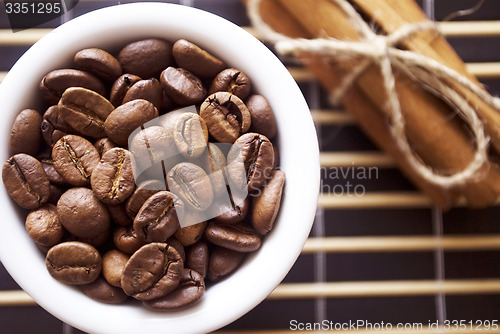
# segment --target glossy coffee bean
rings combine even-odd
[[[95,168],[91,176],[91,186],[97,198],[102,202],[108,204],[117,204],[125,202],[128,197],[132,194],[135,188],[135,184],[132,166],[132,157],[129,151],[125,149],[116,147],[106,152],[102,157],[100,162]]]
[[[63,283],[75,285],[89,284],[98,278],[101,271],[101,257],[98,251],[94,247],[81,242],[74,241],[70,242],[64,242],[54,246],[47,252],[45,263],[50,275],[57,280]]]
[[[277,125],[275,117],[272,109],[269,103],[265,97],[261,95],[256,94],[251,96],[247,99],[245,103],[251,115],[251,131],[254,132],[259,133],[265,136],[270,139],[274,138],[277,132]]]
[[[137,213],[149,197],[158,192],[165,189],[165,184],[158,180],[148,180],[139,184],[132,194],[127,200],[125,206],[126,213],[129,217],[133,219],[137,214]]]
[[[104,127],[106,134],[112,141],[121,146],[127,146],[130,134],[136,129],[145,123],[159,116],[158,111],[151,102],[141,99],[134,100],[117,107],[107,118],[104,123]]]
[[[11,128],[9,143],[9,155],[14,155],[19,153],[23,153],[34,156],[39,150],[41,138],[41,130],[42,116],[35,109],[24,109],[17,115]]]
[[[181,257],[183,261],[184,262],[186,258],[185,250],[184,247],[180,241],[173,237],[171,237],[167,239],[166,243],[175,248]]]
[[[109,115],[114,110],[114,106],[104,97],[91,90],[79,87],[71,87],[64,92],[58,104],[59,111],[66,122],[73,128],[83,135],[95,138],[101,138],[105,136],[104,126],[104,122]]]
[[[177,196],[167,191],[161,191],[156,193],[147,199],[137,214],[134,220],[133,226],[139,240],[146,242],[165,242],[177,229],[179,225],[178,215],[182,216],[184,212],[184,205],[181,200],[179,200]]]
[[[174,237],[181,242],[181,244],[185,247],[192,245],[201,240],[205,232],[207,226],[207,222],[198,222],[191,225],[183,227],[182,226],[177,229],[174,234]]]
[[[241,71],[233,68],[229,68],[220,72],[213,80],[209,90],[209,94],[225,91],[237,96],[243,100],[249,95],[251,88],[251,84],[249,78]]]
[[[30,212],[26,218],[25,227],[29,235],[35,243],[47,247],[51,247],[61,242],[64,234],[64,230],[57,215],[56,205],[51,204],[45,204],[39,208]]]
[[[132,85],[128,90],[125,95],[122,101],[122,104],[138,99],[142,99],[150,101],[159,111],[162,107],[163,97],[163,92],[162,87],[159,81],[155,78],[149,78],[151,79],[141,80]]]
[[[24,154],[16,154],[7,160],[4,165],[2,171],[2,177],[4,185],[9,195],[17,204],[26,209],[36,209],[48,201],[50,194],[50,182],[40,162],[32,156]]]
[[[179,67],[183,68],[191,72],[201,78],[213,78],[226,67],[222,61],[196,45],[184,39],[180,39],[173,44],[172,53],[175,60]]]
[[[96,166],[99,164],[100,158],[98,153],[94,146],[87,140],[82,137],[74,135],[66,135],[56,142],[52,150],[52,159],[54,163],[54,167],[59,174],[63,177],[65,181],[74,186],[84,186],[89,184],[91,175]]]
[[[49,198],[47,202],[48,203],[56,205],[59,199],[65,191],[65,188],[51,184],[50,185],[50,194]]]
[[[98,152],[100,157],[101,157],[108,151],[118,146],[110,139],[108,137],[104,137],[97,140],[94,144],[94,146]]]
[[[128,91],[134,84],[142,79],[138,76],[131,74],[123,74],[114,82],[111,88],[110,95],[110,102],[116,107],[122,104],[123,99]]]
[[[167,41],[160,39],[147,39],[133,42],[125,46],[118,54],[118,59],[122,66],[123,72],[133,74],[145,79],[156,77],[160,74],[160,72],[169,66],[172,58],[171,51],[171,46]]]
[[[109,214],[105,205],[97,199],[93,191],[87,188],[80,187],[76,187],[68,190],[62,195],[57,204],[57,213],[62,224],[69,232],[78,237],[85,238],[92,238],[106,231],[110,225],[110,219]]]
[[[51,157],[46,158],[42,158],[40,155],[38,158],[44,170],[48,177],[51,184],[62,186],[66,186],[67,182],[62,177],[56,170],[53,165],[54,165],[54,163]]]
[[[108,211],[110,215],[111,220],[116,224],[122,226],[126,226],[131,225],[133,221],[128,215],[125,209],[125,208],[124,204],[118,204],[114,205],[107,205]]]
[[[150,300],[162,297],[175,289],[178,285],[182,277],[183,271],[183,262],[178,252],[171,246],[165,243],[151,243],[143,246],[131,256],[126,265],[123,274],[121,282],[121,286],[126,294],[140,300]]]
[[[182,199],[187,210],[203,211],[209,208],[212,203],[214,198],[213,189],[210,178],[208,176],[202,168],[194,164],[185,162],[187,163],[179,163],[170,170],[167,175],[167,181],[170,190]]]
[[[230,201],[219,201],[219,205],[217,209],[219,215],[213,219],[217,221],[226,224],[233,224],[238,223],[244,220],[248,213],[250,206],[250,196],[248,196],[243,199],[233,199],[230,193]],[[218,205],[217,201],[215,205]]]
[[[139,170],[144,170],[148,168],[153,164],[168,160],[173,156],[177,154],[177,150],[172,135],[172,133],[160,126],[149,126],[131,134],[131,139],[129,147]]]
[[[182,68],[167,67],[161,74],[160,81],[162,86],[167,96],[173,100],[176,103],[180,105],[188,105],[200,103],[206,96],[206,91],[200,79],[190,72]]]
[[[215,282],[227,276],[236,270],[243,260],[245,253],[235,251],[221,247],[215,247],[210,255],[207,277],[210,280]]]
[[[186,258],[185,265],[186,268],[192,269],[197,272],[205,279],[207,275],[208,271],[209,257],[209,251],[207,241],[202,240],[190,246],[186,254]]]
[[[214,191],[214,197],[217,198],[223,196],[227,193],[225,177],[226,158],[224,154],[216,143],[208,143],[207,148],[198,159],[195,160],[195,163],[202,167],[208,175],[211,180]]]
[[[225,143],[232,143],[240,136],[249,130],[251,123],[251,117],[249,112],[243,101],[233,94],[226,92],[218,92],[207,97],[200,108],[200,115],[206,123],[210,133],[217,141]]]
[[[259,234],[264,235],[268,233],[272,228],[280,207],[283,189],[285,181],[285,173],[280,170],[274,170],[271,176],[271,179],[267,182],[266,186],[262,188],[258,196],[252,198],[252,210],[251,221],[254,228]]]
[[[122,289],[111,285],[102,277],[98,277],[96,280],[91,283],[80,286],[80,290],[87,296],[93,299],[103,303],[110,304],[120,304],[125,302],[129,297],[124,293]]]
[[[144,245],[144,243],[138,239],[136,234],[131,224],[128,226],[122,226],[116,227],[113,233],[113,241],[116,248],[128,254],[132,254],[138,250],[138,249]]]
[[[191,269],[184,269],[181,279],[176,289],[165,296],[160,298],[148,301],[144,301],[143,304],[147,307],[154,310],[173,310],[183,308],[196,302],[205,294],[205,283],[203,277],[195,271]]]
[[[261,245],[261,238],[252,227],[242,223],[234,224],[229,225],[217,222],[210,222],[207,227],[205,234],[206,239],[216,245],[236,251],[241,252],[251,252],[257,250]]]
[[[39,87],[43,97],[49,104],[57,104],[63,93],[67,88],[74,87],[83,87],[94,91],[103,96],[106,94],[106,88],[100,79],[89,73],[84,71],[72,69],[61,69],[52,71],[43,77]]]
[[[185,113],[178,117],[174,126],[173,138],[179,151],[184,157],[191,158],[199,157],[205,151],[208,140],[208,129],[203,119],[199,115],[192,113]]]
[[[74,57],[74,64],[79,69],[93,74],[105,81],[111,82],[117,79],[122,74],[122,70],[120,62],[108,52],[98,48],[89,48],[77,52]]]
[[[76,240],[93,246],[97,248],[102,246],[107,242],[110,235],[111,228],[109,226],[107,229],[100,233],[92,237],[77,237]]]
[[[106,281],[113,286],[117,287],[121,287],[121,280],[125,266],[130,256],[129,254],[120,251],[116,249],[113,249],[106,252],[102,257],[102,273]]]
[[[267,137],[256,133],[247,133],[238,138],[229,152],[227,157],[228,165],[228,175],[232,182],[240,189],[246,186],[249,192],[253,193],[259,190],[270,177],[273,170],[274,162],[274,151],[273,146]]]
[[[61,138],[66,135],[71,133],[75,134],[76,132],[64,119],[61,114],[57,105],[49,107],[43,115],[43,119],[41,125],[41,130],[42,136],[46,144],[51,147]]]

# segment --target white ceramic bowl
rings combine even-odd
[[[228,278],[209,288],[200,303],[181,311],[165,313],[149,311],[136,302],[123,305],[109,305],[93,301],[75,288],[59,283],[48,274],[44,262],[44,257],[29,238],[24,228],[24,214],[9,198],[4,187],[0,187],[1,222],[0,245],[0,259],[14,279],[42,307],[66,323],[85,331],[95,333],[207,333],[232,322],[259,304],[282,280],[296,260],[310,231],[315,214],[319,187],[319,153],[315,129],[306,103],[298,87],[282,63],[260,42],[242,29],[220,17],[200,10],[177,5],[154,3],[138,3],[111,7],[95,11],[69,21],[40,40],[23,55],[7,75],[0,87],[0,98],[2,109],[0,156],[6,161],[10,127],[17,113],[24,108],[37,107],[39,81],[49,71],[71,65],[73,54],[83,48],[96,47],[116,51],[128,42],[149,37],[158,37],[173,41],[184,38],[202,46],[232,66],[241,69],[249,76],[256,90],[267,97],[276,115],[280,136],[281,167],[287,174],[286,186],[280,214],[273,230],[265,239],[261,248],[246,260],[241,267]]]

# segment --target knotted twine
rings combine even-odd
[[[387,99],[383,111],[387,114],[389,121],[389,129],[397,145],[405,156],[411,168],[421,177],[431,183],[444,188],[449,188],[463,185],[468,181],[476,177],[479,170],[484,166],[488,166],[488,154],[489,138],[485,133],[483,124],[470,103],[456,92],[447,82],[454,81],[475,94],[493,109],[500,111],[500,99],[492,96],[466,77],[429,57],[410,51],[398,49],[395,45],[417,33],[428,30],[440,33],[437,25],[432,21],[424,21],[404,25],[389,35],[377,35],[362,18],[360,14],[345,0],[330,0],[346,14],[361,39],[357,41],[343,41],[329,37],[312,39],[292,38],[276,32],[264,22],[260,14],[260,0],[248,0],[248,14],[253,25],[265,39],[275,44],[276,51],[282,55],[305,52],[328,57],[359,57],[361,61],[350,73],[343,78],[338,88],[332,93],[334,101],[339,102],[347,91],[364,72],[373,64],[379,66]],[[411,147],[405,132],[405,121],[395,87],[394,68],[402,72],[421,84],[423,88],[440,97],[454,109],[470,129],[475,139],[475,153],[471,162],[462,170],[450,175],[438,174],[418,157]]]

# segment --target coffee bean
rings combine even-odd
[[[128,254],[132,254],[138,250],[138,249],[144,245],[144,243],[138,239],[132,225],[127,226],[120,226],[115,229],[113,235],[113,241],[117,249],[118,249]]]
[[[220,201],[215,205],[219,204],[217,209],[219,213],[219,215],[213,219],[217,221],[226,224],[232,224],[241,222],[246,217],[250,207],[250,197],[248,196],[243,199],[233,199],[230,193],[229,200]]]
[[[249,97],[245,103],[251,115],[251,131],[259,133],[265,136],[270,139],[274,138],[277,132],[277,126],[275,117],[271,107],[269,103],[265,97],[261,95],[256,94]]]
[[[126,265],[123,274],[121,282],[121,286],[126,294],[140,300],[150,300],[162,297],[175,289],[178,285],[182,277],[183,269],[183,262],[178,252],[171,246],[165,243],[150,243],[142,247],[131,256]]]
[[[208,176],[202,168],[194,164],[185,162],[187,163],[179,163],[171,169],[167,175],[167,182],[170,190],[181,198],[186,206],[186,210],[190,210],[203,211],[209,208],[213,201],[213,189],[210,178]]]
[[[155,78],[151,78],[146,80],[141,80],[132,85],[128,90],[125,95],[122,101],[122,104],[138,99],[142,99],[150,101],[159,111],[162,107],[163,97],[163,92],[162,87],[159,81]]]
[[[222,71],[216,76],[212,82],[209,90],[209,94],[212,94],[216,92],[228,92],[239,97],[239,98],[243,100],[249,95],[251,88],[251,84],[249,78],[241,71],[233,68],[229,68]]]
[[[184,262],[186,258],[184,247],[180,241],[173,237],[171,237],[167,239],[166,243],[175,248],[181,257],[183,261]]]
[[[120,304],[125,302],[129,297],[124,293],[122,289],[111,285],[102,277],[98,277],[95,281],[89,284],[81,285],[80,290],[87,296],[93,299],[103,303],[112,304]]]
[[[165,296],[152,300],[143,302],[144,305],[149,308],[155,310],[171,310],[183,308],[196,302],[204,295],[205,289],[205,283],[203,277],[195,271],[190,269],[184,269],[182,275],[181,279],[177,288]]]
[[[26,209],[35,209],[48,201],[50,194],[50,185],[49,180],[40,162],[32,156],[20,153],[13,156],[6,161],[2,170],[2,177],[4,185],[9,195],[17,204]]]
[[[50,194],[49,198],[47,202],[48,203],[56,205],[60,197],[61,197],[65,190],[64,188],[51,184],[50,185]]]
[[[251,252],[257,250],[261,245],[261,239],[260,237],[253,228],[243,223],[240,223],[229,225],[217,222],[210,222],[205,232],[206,239],[216,245],[236,251],[241,252]]]
[[[37,154],[40,146],[42,117],[35,109],[24,109],[17,115],[11,128],[9,143],[9,155],[14,155],[19,153],[23,153],[34,156]]]
[[[49,104],[57,104],[63,93],[67,88],[74,87],[83,87],[94,91],[103,96],[106,94],[106,89],[103,83],[96,77],[88,72],[72,69],[62,69],[58,70],[55,70],[47,74],[42,80],[39,87],[43,97]]]
[[[51,147],[61,138],[66,135],[71,133],[76,134],[76,132],[64,119],[61,114],[57,105],[49,107],[43,115],[43,119],[41,125],[41,130],[42,136],[46,144]]]
[[[200,240],[203,236],[205,232],[206,226],[207,228],[207,223],[203,221],[198,221],[188,226],[182,227],[182,226],[177,229],[174,234],[174,237],[181,242],[182,245],[186,247],[194,244]]]
[[[129,151],[125,149],[116,147],[106,152],[103,156],[100,163],[96,166],[91,177],[91,186],[97,198],[104,203],[109,204],[116,204],[123,203],[131,195],[135,188],[134,177],[132,167],[132,157]]]
[[[250,193],[256,192],[265,184],[266,180],[270,178],[274,164],[274,153],[273,146],[267,137],[256,133],[247,133],[238,138],[235,142],[227,156],[228,166],[228,175],[232,182],[240,189],[246,186]]]
[[[113,286],[117,287],[121,287],[121,280],[125,266],[127,262],[130,257],[130,255],[115,249],[113,249],[106,252],[102,257],[102,273],[106,281]]]
[[[115,224],[123,226],[127,226],[132,224],[132,220],[128,215],[123,204],[119,204],[115,205],[107,205],[108,211],[110,215],[111,219]]]
[[[200,79],[190,72],[182,68],[167,67],[161,74],[160,81],[162,86],[167,96],[173,100],[176,103],[180,105],[188,105],[200,103],[206,96],[206,91]]]
[[[191,72],[201,78],[212,78],[214,77],[225,68],[225,64],[220,60],[198,46],[184,39],[180,39],[173,44],[172,53],[175,60],[179,67],[183,68]]]
[[[51,150],[43,150],[37,157],[49,179],[50,183],[54,185],[65,186],[69,185],[67,183],[62,176],[58,173],[54,167],[54,163],[51,156]]]
[[[217,141],[227,143],[233,143],[242,134],[249,130],[251,123],[251,117],[249,112],[242,100],[228,92],[218,92],[207,97],[200,108],[200,115],[206,123],[210,133]]]
[[[131,74],[123,74],[114,82],[111,88],[110,95],[110,102],[116,107],[120,106],[127,92],[134,84],[142,79],[138,76]]]
[[[78,69],[89,72],[106,81],[111,82],[117,79],[122,74],[122,70],[120,62],[117,59],[107,52],[101,49],[95,48],[89,48],[77,52],[74,57],[74,63]]]
[[[201,240],[196,243],[190,246],[187,252],[186,256],[185,267],[193,270],[197,272],[205,279],[207,275],[208,270],[209,256],[209,251],[207,241]]]
[[[59,174],[63,177],[65,181],[74,186],[84,186],[89,184],[91,175],[95,167],[99,164],[100,158],[98,153],[94,146],[87,140],[82,137],[74,135],[66,135],[56,142],[52,150],[52,159],[54,162],[54,167]]]
[[[133,100],[118,107],[109,115],[104,123],[104,128],[108,137],[117,144],[121,146],[128,146],[129,135],[136,129],[145,123],[159,116],[158,111],[151,102],[140,99],[137,100]]]
[[[122,66],[124,73],[130,73],[145,79],[154,77],[158,77],[161,71],[168,67],[170,65],[172,56],[171,53],[171,46],[167,41],[160,39],[145,39],[128,44],[119,52],[118,59]]]
[[[77,187],[68,190],[62,195],[57,204],[57,213],[62,224],[69,232],[78,237],[87,238],[92,238],[102,233],[108,229],[110,225],[110,218],[106,206],[97,199],[93,191],[87,188]]]
[[[72,242],[65,242],[58,244],[51,248],[47,254],[45,263],[50,275],[57,280],[63,283],[77,285],[87,284],[92,282],[97,279],[101,271],[101,258],[99,252],[93,247],[87,244],[80,242],[74,241]]]
[[[203,119],[199,115],[192,113],[185,113],[177,118],[174,128],[173,137],[179,151],[184,157],[193,158],[199,157],[205,150],[208,140],[208,129]]]
[[[208,175],[211,180],[212,185],[214,190],[214,197],[219,198],[227,193],[225,177],[226,159],[224,154],[216,143],[208,143],[207,148],[200,157],[196,160],[198,165],[203,168]]]
[[[51,204],[45,204],[39,208],[30,212],[26,218],[25,227],[30,237],[38,244],[44,246],[51,247],[61,242],[63,237],[64,231],[57,215],[56,205]]]
[[[221,247],[215,247],[210,255],[207,278],[214,282],[219,280],[235,271],[242,261],[245,254],[240,252],[235,251]]]
[[[97,248],[102,246],[107,242],[110,235],[111,228],[109,226],[107,229],[100,233],[92,237],[77,237],[76,240],[93,246]]]
[[[134,157],[137,169],[141,171],[149,168],[152,164],[159,163],[163,161],[167,162],[173,156],[178,154],[175,145],[175,143],[172,137],[172,133],[168,131],[160,126],[149,126],[131,134],[130,137],[131,139],[129,147]]]
[[[139,184],[130,197],[126,201],[125,209],[128,216],[133,219],[137,214],[137,213],[149,197],[161,190],[165,190],[165,183],[158,180],[149,180],[143,182]]]
[[[164,242],[171,236],[172,236],[179,226],[179,221],[178,216],[182,216],[184,212],[184,205],[180,199],[175,195],[167,191],[161,191],[156,193],[147,199],[137,214],[134,220],[133,226],[139,240],[146,242]]]
[[[95,149],[96,148],[98,152],[100,157],[101,157],[108,151],[118,146],[110,139],[107,137],[106,137],[98,139],[94,144]]]
[[[109,115],[114,109],[113,105],[104,97],[91,90],[79,87],[71,87],[64,92],[58,104],[59,111],[66,122],[73,128],[83,135],[95,138],[101,138],[105,136],[104,126],[104,122]]]
[[[268,233],[272,228],[277,215],[279,211],[285,179],[285,173],[279,169],[272,172],[271,178],[263,189],[261,189],[259,196],[252,198],[252,210],[251,221],[254,228],[259,234],[264,235]]]

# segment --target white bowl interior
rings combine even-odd
[[[24,213],[11,201],[3,186],[0,191],[0,203],[3,215],[0,239],[0,259],[17,283],[45,309],[63,321],[84,331],[95,333],[204,333],[215,330],[235,320],[256,306],[279,284],[296,260],[309,233],[315,215],[319,184],[319,153],[315,129],[306,103],[298,87],[282,63],[261,43],[249,34],[232,23],[210,13],[178,5],[154,3],[139,3],[110,7],[89,13],[68,22],[43,38],[27,51],[6,76],[0,87],[0,98],[5,119],[1,124],[2,142],[0,156],[6,161],[10,127],[15,116],[21,109],[37,107],[39,81],[48,71],[71,65],[73,54],[86,47],[98,47],[115,52],[126,43],[143,38],[158,37],[173,41],[184,38],[202,46],[232,66],[242,70],[249,76],[255,89],[268,99],[274,111],[278,124],[281,167],[288,175],[281,210],[273,230],[265,239],[261,248],[249,257],[243,265],[227,279],[210,287],[200,303],[181,311],[165,313],[149,311],[136,302],[123,305],[108,305],[91,300],[78,290],[55,281],[46,270],[43,257],[26,233],[23,220]]]

